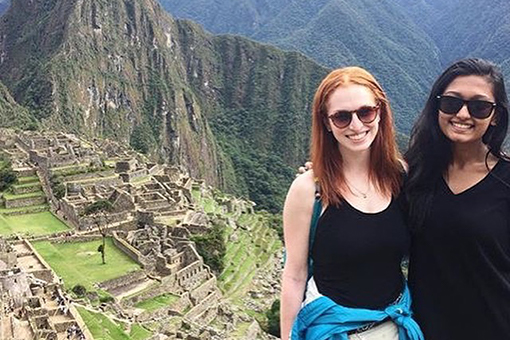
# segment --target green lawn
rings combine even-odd
[[[39,178],[36,176],[30,176],[26,177],[18,177],[18,183],[21,184],[28,183],[39,182]]]
[[[33,242],[34,246],[39,253],[49,264],[52,268],[64,281],[65,287],[69,289],[77,284],[81,284],[88,290],[94,290],[93,283],[106,281],[123,275],[129,272],[139,270],[140,266],[119,249],[113,245],[111,238],[107,238],[105,250],[106,260],[106,264],[102,265],[100,253],[97,250],[102,241],[101,240],[86,242],[64,243],[59,244],[43,241]]]
[[[16,188],[25,188],[29,187],[40,186],[40,184],[37,180],[37,182],[31,182],[19,184],[14,184],[13,187]]]
[[[68,230],[69,228],[49,211],[36,213],[33,214],[15,215],[8,216],[0,214],[0,235],[9,235],[15,233],[19,233],[23,234],[27,233],[33,235],[45,235]]]
[[[45,210],[49,210],[49,207],[51,207],[47,204],[42,204],[40,205],[32,206],[13,208],[6,208],[0,207],[0,214],[22,211],[26,213],[27,214],[29,214],[32,210],[41,208],[45,208]]]
[[[42,191],[36,191],[38,192],[33,192],[22,194],[17,195],[10,193],[4,193],[3,195],[6,200],[12,200],[25,198],[29,198],[36,197],[45,196],[44,192]]]
[[[171,294],[163,294],[153,298],[141,301],[136,304],[135,307],[150,311],[156,310],[161,308],[166,307],[171,305],[179,299],[179,297]]]
[[[78,310],[81,316],[95,340],[144,340],[148,338],[152,335],[151,332],[137,324],[132,325],[129,335],[124,329],[121,324],[116,323],[103,314],[93,312],[81,307],[77,307]]]
[[[118,174],[115,174],[110,176],[104,177],[100,177],[88,178],[80,180],[66,181],[66,183],[75,183],[82,184],[91,183],[103,180],[107,180],[114,179],[119,177]]]

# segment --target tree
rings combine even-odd
[[[100,252],[102,259],[102,263],[105,264],[105,244],[107,229],[107,227],[110,221],[110,216],[108,215],[114,211],[113,205],[109,200],[101,199],[87,206],[84,211],[85,215],[93,217],[94,222],[102,236],[102,244],[98,248],[98,252]]]
[[[197,251],[203,259],[205,264],[207,264],[211,269],[214,272],[218,275],[224,270],[224,259],[226,252],[226,244],[224,234],[225,226],[219,222],[215,222],[212,228],[208,230],[208,232],[202,235],[195,235],[191,237],[191,240],[195,242]]]
[[[280,307],[280,300],[278,299],[273,302],[273,303],[270,309],[266,311],[266,316],[268,321],[268,325],[267,332],[277,337],[280,337],[280,313],[279,315]]]

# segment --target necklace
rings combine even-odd
[[[354,196],[364,198],[362,199],[367,199],[368,195],[369,192],[371,187],[369,182],[368,187],[365,192],[364,192],[357,188],[351,183],[346,179],[347,186],[349,190]],[[355,190],[357,192],[354,192]],[[354,188],[354,191],[353,190]]]

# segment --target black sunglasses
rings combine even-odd
[[[457,97],[445,95],[438,95],[437,97],[439,104],[439,110],[444,113],[452,115],[458,113],[462,107],[466,104],[470,115],[475,118],[482,119],[488,118],[490,116],[497,104],[492,102],[481,100],[466,100]]]
[[[363,106],[355,110],[349,111],[345,110],[337,111],[333,114],[328,116],[328,117],[336,127],[340,129],[349,126],[352,120],[353,114],[356,114],[358,118],[362,123],[367,124],[371,123],[376,119],[379,109],[379,104],[373,106]]]

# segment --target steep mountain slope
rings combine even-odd
[[[18,102],[26,107],[45,126],[96,136],[109,136],[188,168],[192,175],[237,194],[248,195],[263,207],[275,210],[279,208],[295,167],[306,157],[308,140],[309,106],[313,92],[327,70],[297,53],[288,53],[238,37],[225,36],[213,37],[191,22],[174,20],[152,0],[60,0],[48,1],[18,0],[0,21],[0,46],[3,57],[0,63],[0,77]]]
[[[502,0],[493,0],[489,2],[470,0],[460,2],[456,0],[421,0],[417,1],[401,0],[395,0],[407,14],[413,20],[424,29],[437,45],[441,52],[440,58],[444,67],[459,59],[466,57],[479,57],[494,61],[500,65],[507,80],[510,76],[510,46],[509,42],[510,30],[510,2]],[[510,93],[508,86],[506,91]]]
[[[17,104],[10,94],[8,90],[4,85],[0,83],[0,127],[21,127],[27,129],[32,128],[36,128],[36,123],[34,119],[30,116],[28,110],[21,106]]]
[[[225,33],[240,34],[246,36],[251,36],[265,25],[284,7],[288,4],[289,0],[195,0],[191,1],[187,0],[159,0],[163,7],[176,16],[180,18],[186,18],[200,23],[210,31],[216,33]]]
[[[439,52],[433,42],[419,26],[415,24],[401,8],[392,1],[380,1],[324,0],[314,1],[296,0],[273,4],[272,14],[263,15],[264,2],[252,0],[245,0],[242,13],[238,15],[231,15],[228,20],[215,20],[219,17],[224,18],[230,14],[231,5],[218,5],[212,0],[191,0],[187,2],[160,0],[167,9],[178,16],[190,16],[215,32],[229,31],[247,35],[257,40],[269,42],[285,49],[296,49],[312,57],[320,63],[332,67],[353,64],[365,66],[378,77],[389,94],[395,110],[397,125],[401,131],[408,132],[414,117],[433,78],[440,71]],[[237,22],[250,22],[250,29],[238,26]],[[191,7],[213,9],[212,11],[200,10],[192,12]]]
[[[396,0],[415,22],[423,28],[435,42],[441,51],[441,60],[444,64],[448,64],[458,59],[468,56],[475,56],[490,59],[499,63],[507,63],[510,58],[510,46],[507,41],[510,31],[510,2],[503,0],[493,0],[489,2],[470,0],[465,1],[449,0],[422,0],[418,1]]]

